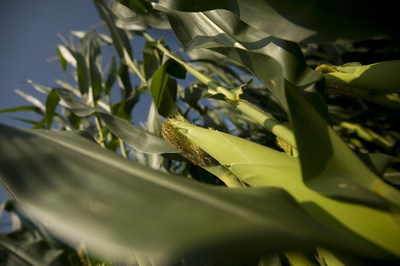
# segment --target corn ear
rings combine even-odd
[[[224,133],[209,129],[200,128],[185,122],[174,120],[168,121],[174,128],[178,129],[190,140],[252,187],[265,186],[281,187],[287,191],[315,218],[321,221],[337,227],[337,221],[352,231],[365,239],[394,254],[400,256],[400,225],[395,213],[390,209],[395,206],[376,208],[365,205],[342,201],[327,197],[307,187],[303,182],[299,160],[285,153],[276,151],[258,144]],[[321,216],[320,208],[330,216]]]
[[[162,124],[162,132],[164,137],[168,142],[174,146],[188,159],[194,164],[199,166],[208,171],[216,176],[229,187],[242,187],[243,185],[237,177],[230,171],[223,166],[206,152],[197,145],[188,139],[183,132],[184,130],[177,128],[173,125],[172,120],[168,120]],[[182,122],[188,122],[180,115],[176,115],[175,119]]]

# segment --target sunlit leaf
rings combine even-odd
[[[20,96],[26,100],[28,102],[32,104],[39,109],[44,113],[45,111],[45,107],[41,101],[37,98],[33,96],[23,92],[21,90],[15,89],[14,91]]]
[[[66,73],[67,67],[67,61],[63,55],[60,49],[61,48],[57,48],[58,57],[59,57],[60,64],[64,72],[65,73]]]
[[[57,47],[57,51],[60,57],[61,57],[60,60],[63,65],[63,60],[64,60],[74,67],[75,69],[77,64],[76,59],[74,55],[74,52],[71,48],[64,45],[58,45]]]

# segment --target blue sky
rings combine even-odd
[[[47,59],[57,55],[55,46],[61,42],[57,36],[58,32],[66,37],[71,30],[87,30],[93,25],[101,21],[92,2],[87,0],[0,0],[0,34],[1,38],[0,45],[0,110],[27,104],[25,100],[15,93],[13,89],[19,89],[28,93],[33,92],[32,87],[24,82],[29,79],[45,85],[53,86],[52,79],[63,79],[63,74],[58,61],[48,62]],[[0,114],[0,123],[22,127],[30,127],[29,124],[18,122],[7,118],[6,114]],[[1,186],[0,193],[0,203],[8,197]],[[27,114],[19,114],[19,117],[33,118]]]
[[[63,44],[57,34],[61,34],[68,39],[70,31],[86,31],[100,24],[101,20],[91,0],[0,0],[0,104],[0,109],[5,109],[23,105],[30,105],[26,101],[15,93],[13,89],[18,89],[29,94],[40,96],[26,81],[29,79],[37,83],[50,87],[55,86],[54,79],[64,80],[65,76],[57,59],[49,62],[48,59],[53,58],[57,55],[56,44]],[[15,126],[28,128],[32,125],[7,118],[10,115],[35,120],[40,119],[29,113],[14,113],[10,114],[0,114],[0,123]],[[156,39],[162,36],[167,37],[167,43],[175,42],[175,37],[165,31],[152,31],[151,33]],[[4,201],[8,196],[4,189],[0,185],[0,203]],[[140,116],[146,117],[148,111],[147,107],[138,106]],[[176,43],[171,47],[177,48]]]
[[[57,36],[58,33],[67,36],[71,30],[87,30],[101,21],[91,0],[1,0],[0,5],[0,32],[1,36],[0,63],[0,109],[4,109],[27,104],[25,100],[15,93],[13,89],[19,89],[28,93],[34,92],[31,86],[23,83],[29,79],[40,84],[50,86],[54,85],[53,79],[63,79],[63,74],[58,61],[46,61],[57,55],[55,47],[62,42]],[[0,123],[15,125],[29,128],[29,124],[18,122],[7,118],[7,115],[0,114]],[[26,118],[35,118],[31,115]]]

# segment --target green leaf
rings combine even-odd
[[[162,138],[162,131],[160,118],[155,105],[153,101],[150,106],[148,115],[146,123],[146,131],[152,133],[161,138]],[[160,169],[160,167],[163,162],[163,156],[156,154],[152,154],[148,156],[148,165],[152,167],[154,169]]]
[[[100,109],[96,108],[90,106],[75,99],[71,94],[66,91],[57,89],[57,93],[60,98],[60,105],[64,106],[72,111],[77,115],[81,117],[85,117],[90,115],[99,110]]]
[[[77,73],[79,88],[82,95],[87,95],[89,91],[89,80],[88,66],[86,62],[85,57],[81,52],[77,51],[75,52],[75,56],[77,63]]]
[[[111,64],[110,68],[105,84],[105,93],[106,95],[110,95],[111,90],[116,80],[117,74],[117,68],[115,56],[113,56],[111,60]]]
[[[164,14],[156,10],[152,9],[151,5],[148,1],[145,9],[140,8],[139,12],[136,12],[138,5],[134,4],[133,6],[131,3],[140,1],[133,0],[128,3],[126,1],[122,1],[121,0],[122,4],[115,0],[110,0],[109,5],[110,9],[116,17],[115,24],[118,28],[133,31],[142,31],[148,28],[169,29],[169,25],[168,20]],[[136,10],[134,11],[130,9]]]
[[[130,162],[90,141],[81,137],[82,132],[58,132],[17,129],[6,126],[0,126],[0,178],[7,188],[18,200],[21,206],[37,222],[45,220],[48,229],[58,237],[70,243],[84,239],[87,247],[103,254],[116,253],[122,255],[131,254],[132,251],[174,260],[183,257],[189,261],[197,261],[220,256],[230,258],[234,261],[242,256],[255,255],[296,247],[306,247],[318,243],[324,246],[341,246],[344,239],[338,239],[336,234],[308,217],[292,198],[282,190],[275,188],[239,189],[232,190],[195,183]],[[351,240],[343,243],[351,245]]]
[[[170,18],[179,19],[176,29],[178,35],[190,37],[182,40],[190,41],[191,45],[198,46],[197,42],[191,40],[195,36],[207,36],[207,44],[212,37],[216,42],[210,46],[224,46],[209,49],[223,54],[246,68],[261,80],[264,84],[277,98],[285,109],[289,111],[290,121],[293,125],[297,141],[303,143],[299,149],[304,181],[310,186],[326,195],[349,198],[358,198],[357,194],[341,189],[333,189],[342,183],[341,177],[335,180],[331,177],[333,171],[335,176],[340,176],[340,174],[362,186],[375,191],[375,183],[381,183],[355,156],[348,152],[339,138],[335,137],[335,144],[331,144],[329,136],[323,140],[322,127],[325,129],[328,125],[324,120],[328,120],[327,108],[321,92],[320,82],[322,78],[321,74],[315,72],[307,67],[297,44],[266,35],[247,25],[230,14],[222,11],[213,11],[193,14],[178,12],[170,12]],[[331,146],[339,147],[341,156],[335,152],[334,160],[340,161],[349,155],[360,168],[366,170],[365,174],[356,174],[356,170],[351,171],[342,160],[340,168],[335,164],[332,169],[322,174],[323,178],[315,179],[315,173],[326,167],[328,158],[332,157],[329,151]],[[392,187],[384,185],[386,191],[378,193],[396,204],[400,202],[398,193]],[[295,103],[288,104],[288,92],[291,96],[296,95]],[[302,95],[298,94],[296,86],[302,88]],[[311,119],[315,119],[314,125],[310,127]],[[300,125],[305,132],[298,132]],[[245,42],[246,38],[253,42]],[[302,153],[302,149],[310,150]],[[206,23],[199,24],[200,20]],[[307,102],[303,96],[307,97]]]
[[[50,129],[52,125],[54,114],[55,116],[56,108],[60,100],[60,98],[56,90],[52,90],[48,95],[46,101],[46,112],[45,116],[46,120],[46,129]]]
[[[166,142],[161,137],[154,134],[146,131],[136,126],[129,121],[125,119],[114,116],[104,113],[98,113],[101,118],[107,126],[115,135],[121,139],[130,146],[138,151],[151,154],[171,153],[175,153],[179,152],[173,147]]]
[[[124,30],[120,29],[115,26],[115,17],[112,12],[108,9],[104,3],[104,0],[94,0],[95,5],[98,12],[103,21],[105,22],[107,27],[110,32],[113,42],[115,48],[120,58],[125,58],[125,52],[128,53],[129,57],[132,58],[132,52],[129,40]]]
[[[6,263],[6,265],[57,265],[60,263],[61,255],[64,251],[51,239],[50,239],[47,233],[34,226],[27,218],[22,216],[20,211],[18,211],[15,202],[11,201],[8,201],[0,205],[0,218],[4,208],[10,215],[12,224],[13,224],[11,232],[3,233],[0,234],[0,248],[2,263]]]
[[[395,32],[392,28],[395,22],[396,18],[394,3],[387,5],[381,5],[373,1],[363,2],[350,2],[343,0],[339,0],[327,5],[317,0],[309,0],[301,4],[297,4],[289,0],[273,0],[269,1],[255,0],[237,0],[207,1],[197,0],[188,2],[184,0],[161,0],[158,4],[169,9],[178,11],[195,12],[219,9],[224,9],[233,13],[246,23],[257,29],[276,37],[297,42],[325,42],[335,40],[339,38],[356,39],[361,39],[381,35],[398,36],[398,32]],[[359,12],[361,7],[364,12]],[[340,13],[340,19],[337,18]]]
[[[12,116],[7,116],[8,118],[18,121],[24,122],[32,125],[35,125],[39,122],[33,120],[20,118]]]
[[[75,53],[70,47],[63,45],[58,45],[57,47],[57,51],[60,57],[61,64],[63,65],[63,61],[65,60],[67,62],[72,66],[75,68],[76,68],[77,64],[76,59],[74,53]]]
[[[17,89],[15,89],[15,92],[20,96],[26,100],[28,102],[32,104],[42,112],[44,113],[45,111],[45,107],[39,99],[33,96],[23,92]]]
[[[20,107],[9,108],[0,110],[0,113],[14,112],[25,111],[30,111],[39,112],[40,110],[40,109],[34,106],[18,106]]]
[[[55,80],[56,85],[57,84],[63,89],[71,91],[74,95],[78,97],[82,97],[81,93],[80,92],[78,87],[71,84],[67,82],[60,80]]]
[[[360,154],[359,156],[362,161],[367,165],[371,167],[378,176],[382,176],[387,168],[392,162],[393,158],[390,156],[386,154],[376,153],[370,153],[366,154]]]
[[[111,104],[111,113],[119,117],[130,120],[131,118],[132,109],[133,109],[139,100],[141,94],[137,91],[139,90],[135,90],[135,92],[127,99],[117,103],[113,104]]]
[[[180,65],[180,64],[173,60],[168,60],[170,61],[166,62],[167,66],[166,67],[166,72],[170,75],[179,79],[185,79],[186,77],[186,69]],[[176,53],[175,55],[178,56],[180,55]]]
[[[44,94],[49,94],[52,89],[50,88],[36,83],[31,80],[27,80],[28,85],[29,84],[35,89],[40,92]]]
[[[143,63],[144,73],[147,80],[148,80],[153,76],[154,72],[158,69],[161,64],[162,60],[162,56],[158,50],[154,46],[153,42],[146,41],[143,51],[142,50],[143,56]]]
[[[235,62],[257,76],[272,93],[276,96],[283,108],[287,109],[286,98],[284,88],[286,82],[302,87],[322,80],[323,76],[321,74],[311,70],[306,64],[299,46],[295,43],[279,39],[269,34],[260,31],[252,27],[240,20],[233,14],[222,10],[214,10],[209,12],[197,13],[188,13],[168,11],[168,15],[173,29],[180,40],[187,50],[202,47],[208,48],[215,52],[222,54],[228,59]],[[306,94],[314,101],[314,105],[319,107],[320,111],[326,113],[326,108],[319,92],[314,92],[310,91]]]
[[[126,64],[125,64],[121,62],[117,73],[118,75],[119,84],[121,88],[121,93],[122,93],[121,97],[124,99],[128,98],[131,95],[132,91],[132,84],[130,78],[129,70]]]
[[[67,68],[67,61],[63,55],[60,48],[59,47],[55,48],[57,49],[57,51],[60,63],[62,68],[64,72],[65,75]]]
[[[43,117],[42,119],[34,124],[33,129],[40,129],[44,128],[44,126],[46,122],[46,117]]]
[[[149,1],[145,0],[119,0],[120,3],[134,10],[135,12],[143,14],[147,12],[148,12],[149,9],[151,9],[151,4]]]
[[[170,78],[166,70],[167,66],[166,64],[162,64],[154,74],[151,81],[150,88],[151,93],[159,114],[165,117],[167,117],[174,113],[176,109],[175,102],[177,90],[177,85],[176,80]]]
[[[98,37],[96,33],[91,31],[80,41],[83,42],[88,37],[89,53],[89,64],[88,64],[90,76],[91,85],[93,97],[96,102],[101,95],[102,89],[102,82],[101,59],[101,50],[102,38]]]

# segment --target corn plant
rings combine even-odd
[[[65,73],[71,73],[73,81],[57,80],[58,87],[49,87],[29,81],[33,88],[45,95],[44,102],[26,93],[18,91],[31,105],[5,109],[0,112],[32,111],[40,118],[36,121],[24,120],[33,125],[33,130],[0,125],[0,179],[14,199],[0,206],[0,218],[4,210],[11,214],[13,225],[10,233],[0,235],[0,259],[21,265],[339,265],[394,265],[400,262],[400,228],[399,153],[400,69],[398,33],[394,28],[395,8],[371,3],[363,5],[364,11],[360,14],[358,4],[340,0],[327,6],[311,0],[295,4],[291,1],[234,0],[230,1],[134,0],[109,1],[93,0],[104,25],[101,29],[72,33],[78,45],[65,43],[57,46],[58,59]],[[154,39],[155,29],[171,30],[180,41],[183,51],[172,51],[163,39]],[[147,122],[137,121],[138,106],[148,108]],[[102,64],[106,46],[114,48],[109,62]],[[358,54],[362,62],[346,61],[350,54]],[[141,58],[133,57],[138,48],[143,53]],[[382,60],[374,61],[369,57],[372,52]],[[151,104],[139,105],[150,98]],[[377,44],[384,45],[385,49],[376,48]]]

